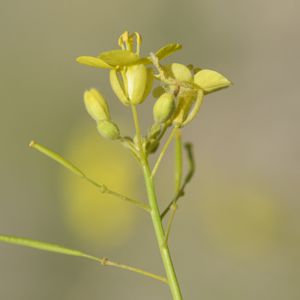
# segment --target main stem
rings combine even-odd
[[[158,206],[156,193],[152,175],[150,169],[148,160],[143,151],[140,130],[137,114],[136,107],[132,105],[132,110],[139,148],[140,156],[140,161],[143,171],[150,207],[151,208],[150,212],[153,225],[156,237],[160,251],[165,270],[173,300],[182,300],[182,296],[181,292],[172,261],[168,245],[165,241],[165,234],[162,223]]]
[[[182,297],[178,281],[176,275],[167,242],[165,244],[165,235],[159,210],[157,200],[155,189],[148,162],[147,160],[144,160],[142,165],[143,169],[144,177],[146,185],[149,202],[151,209],[151,215],[152,221],[154,228],[156,237],[159,247],[164,266],[166,273],[170,289],[174,300],[182,300]]]

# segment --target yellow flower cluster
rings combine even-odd
[[[168,126],[183,127],[194,119],[198,112],[203,101],[204,95],[227,87],[231,85],[230,81],[218,72],[206,69],[195,68],[191,65],[186,65],[178,63],[173,63],[169,65],[162,65],[161,60],[183,47],[177,43],[169,44],[143,58],[140,54],[142,39],[140,34],[136,32],[131,34],[126,31],[118,38],[118,44],[121,49],[115,49],[101,53],[97,56],[81,56],[77,58],[77,62],[91,67],[109,69],[109,77],[112,89],[117,97],[124,106],[135,106],[144,102],[151,92],[154,97],[158,98],[153,107],[153,113],[154,123],[150,131],[150,135],[144,140],[147,145],[147,139],[153,139],[153,129],[160,131],[162,127]],[[119,128],[111,119],[107,102],[101,94],[94,89],[85,92],[84,99],[87,111],[96,122],[99,133],[106,138],[115,139],[121,139]],[[153,88],[154,79],[158,80],[158,86]]]

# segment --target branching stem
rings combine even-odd
[[[173,264],[168,246],[165,242],[166,240],[159,209],[158,206],[156,193],[152,175],[147,157],[144,153],[141,141],[142,137],[141,136],[137,113],[135,108],[136,107],[132,106],[132,110],[136,132],[136,138],[139,145],[140,155],[140,164],[142,168],[144,176],[150,208],[151,208],[151,218],[160,252],[164,266],[167,277],[170,290],[174,300],[182,300],[181,292]],[[171,141],[172,137],[168,139]]]
[[[145,203],[141,201],[133,199],[112,190],[105,185],[101,183],[99,183],[94,180],[90,178],[82,171],[77,167],[57,153],[49,149],[44,146],[33,141],[30,143],[30,147],[33,148],[38,151],[49,157],[57,162],[61,165],[68,169],[78,176],[86,180],[93,185],[96,186],[101,193],[106,193],[116,197],[124,201],[126,201],[148,212],[150,211],[150,207]]]

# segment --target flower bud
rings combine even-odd
[[[107,104],[103,96],[95,89],[90,89],[84,93],[84,101],[86,109],[89,114],[94,120],[98,122],[99,121],[105,120],[110,118],[109,109]]]
[[[97,125],[97,129],[100,134],[105,138],[115,140],[113,139],[118,139],[120,135],[120,132],[118,126],[114,123],[110,121],[106,120],[102,121],[100,121]]]
[[[156,123],[162,123],[168,120],[171,116],[174,110],[175,106],[174,96],[173,95],[168,93],[163,93],[158,99],[155,104],[153,108],[153,116]]]
[[[193,77],[191,72],[188,67],[182,64],[174,63],[171,65],[171,69],[173,74],[175,78],[176,79],[180,81],[191,81]]]
[[[146,67],[142,64],[137,64],[139,65],[133,65],[128,67],[126,72],[127,86],[128,96],[131,103],[135,105],[141,103],[144,99],[144,95],[147,84],[147,71]]]

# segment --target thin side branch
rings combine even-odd
[[[179,192],[182,180],[182,143],[181,130],[178,128],[177,127],[175,138],[175,193],[177,193]]]
[[[151,273],[142,269],[136,268],[128,265],[122,264],[115,262],[109,260],[105,258],[99,260],[100,263],[105,266],[111,266],[116,267],[122,269],[140,274],[157,280],[162,282],[166,284],[168,284],[168,282],[167,278],[164,277],[153,273]]]
[[[192,144],[189,143],[185,144],[189,166],[189,170],[187,174],[179,191],[178,191],[173,199],[168,205],[162,213],[161,216],[162,220],[163,219],[170,209],[174,202],[176,204],[177,202],[184,194],[186,186],[191,180],[195,172],[195,162],[192,148]]]
[[[156,274],[137,268],[127,265],[111,261],[106,258],[99,258],[95,256],[85,253],[81,251],[72,249],[59,245],[30,239],[4,235],[0,235],[0,242],[17,245],[49,252],[67,255],[72,256],[80,257],[95,261],[105,266],[111,266],[115,267],[140,274],[157,280],[162,282],[168,284],[168,282],[166,278]]]
[[[152,179],[154,177],[164,156],[171,142],[175,135],[177,129],[175,126],[172,131],[165,144],[162,149],[161,153],[160,153],[158,158],[153,168],[151,175]]]
[[[167,245],[171,229],[174,219],[176,211],[177,211],[177,205],[176,203],[172,203],[171,207],[170,205],[171,214],[169,218],[166,230],[164,244]]]
[[[183,166],[182,159],[182,146],[181,129],[177,128],[175,136],[175,194],[179,193],[181,185],[182,179],[182,164]],[[171,229],[175,216],[176,210],[177,212],[177,205],[174,201],[170,207],[171,211],[167,225],[165,237],[165,242],[164,240],[165,245],[167,245],[170,234]]]
[[[96,186],[101,193],[106,193],[116,197],[124,201],[126,201],[148,212],[150,211],[150,209],[148,205],[138,200],[133,199],[123,195],[119,193],[112,190],[105,185],[101,183],[99,183],[94,180],[90,178],[82,171],[77,167],[57,153],[49,149],[44,146],[33,141],[31,141],[29,145],[32,148],[40,152],[59,163],[61,165],[68,169],[78,176],[86,180],[93,185]]]

